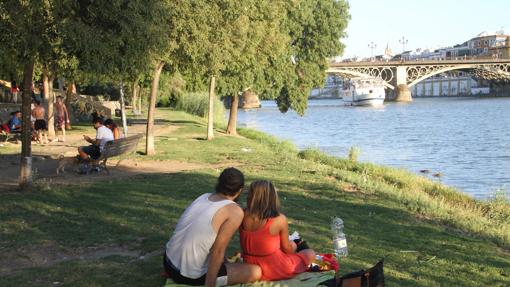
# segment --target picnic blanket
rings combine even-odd
[[[247,284],[232,285],[238,287],[315,287],[320,283],[335,277],[335,273],[332,269],[331,271],[319,272],[308,272],[302,273],[291,279],[278,281],[261,281],[253,283]],[[189,285],[183,285],[174,283],[171,279],[167,279],[166,284],[162,287],[184,287]]]

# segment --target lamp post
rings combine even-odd
[[[402,46],[402,55],[403,57],[403,53],[405,52],[405,46],[408,42],[408,38],[407,40],[404,36],[400,39],[399,38],[399,42]]]
[[[374,60],[374,50],[377,46],[377,43],[376,45],[373,41],[369,43],[368,46],[370,48],[371,52],[371,60]]]

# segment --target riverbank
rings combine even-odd
[[[136,175],[137,166],[131,166],[132,174],[129,178],[99,177],[94,181],[77,184],[55,185],[46,179],[37,180],[38,189],[30,194],[7,192],[0,193],[0,253],[0,286],[163,286],[163,280],[159,276],[163,246],[183,209],[200,193],[212,191],[218,174],[224,167],[236,166],[245,172],[248,182],[263,178],[272,180],[278,189],[284,212],[289,218],[291,231],[296,230],[318,251],[331,252],[329,226],[331,216],[340,216],[345,222],[350,255],[340,260],[341,273],[369,266],[384,256],[387,286],[510,286],[510,206],[503,201],[485,202],[475,200],[452,189],[405,171],[330,157],[313,150],[299,152],[292,144],[249,129],[241,129],[239,137],[226,136],[218,130],[214,141],[205,141],[206,126],[202,119],[179,112],[159,109],[158,116],[168,128],[161,131],[156,138],[157,155],[149,157],[133,154],[127,159],[137,163],[158,162],[161,166],[187,164],[194,166],[184,170],[150,172]],[[227,251],[231,254],[240,249],[237,235]]]

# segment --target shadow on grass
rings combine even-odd
[[[274,181],[278,188],[284,212],[289,218],[291,231],[298,230],[314,249],[320,252],[331,252],[329,225],[332,216],[337,215],[344,219],[350,252],[349,257],[340,260],[341,274],[359,268],[367,268],[381,258],[385,258],[388,286],[499,286],[508,286],[510,279],[501,272],[510,268],[510,260],[492,244],[450,232],[439,226],[420,221],[402,208],[387,200],[368,200],[364,195],[339,193],[334,185],[309,183],[302,179],[291,183],[277,177]],[[83,186],[54,187],[50,190],[20,195],[3,195],[0,204],[0,228],[4,230],[0,244],[0,250],[22,250],[29,247],[37,247],[46,242],[53,242],[60,247],[78,250],[96,246],[126,246],[132,250],[154,251],[163,248],[181,213],[200,194],[213,191],[218,171],[205,170],[174,174],[161,174],[141,175],[127,179],[98,182]],[[141,262],[111,257],[95,262],[72,262],[47,268],[28,269],[16,275],[0,279],[0,286],[4,283],[30,282],[35,286],[47,286],[49,282],[58,281],[71,286],[155,286],[163,282],[157,276],[161,270],[160,257]],[[237,234],[229,249],[230,254],[240,249]],[[248,175],[250,182],[259,176]],[[239,202],[244,205],[245,193]]]

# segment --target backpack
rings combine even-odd
[[[360,270],[343,275],[337,273],[334,279],[332,279],[322,282],[320,285],[331,287],[384,287],[385,283],[383,271],[383,258],[377,264],[370,268],[366,270]]]

